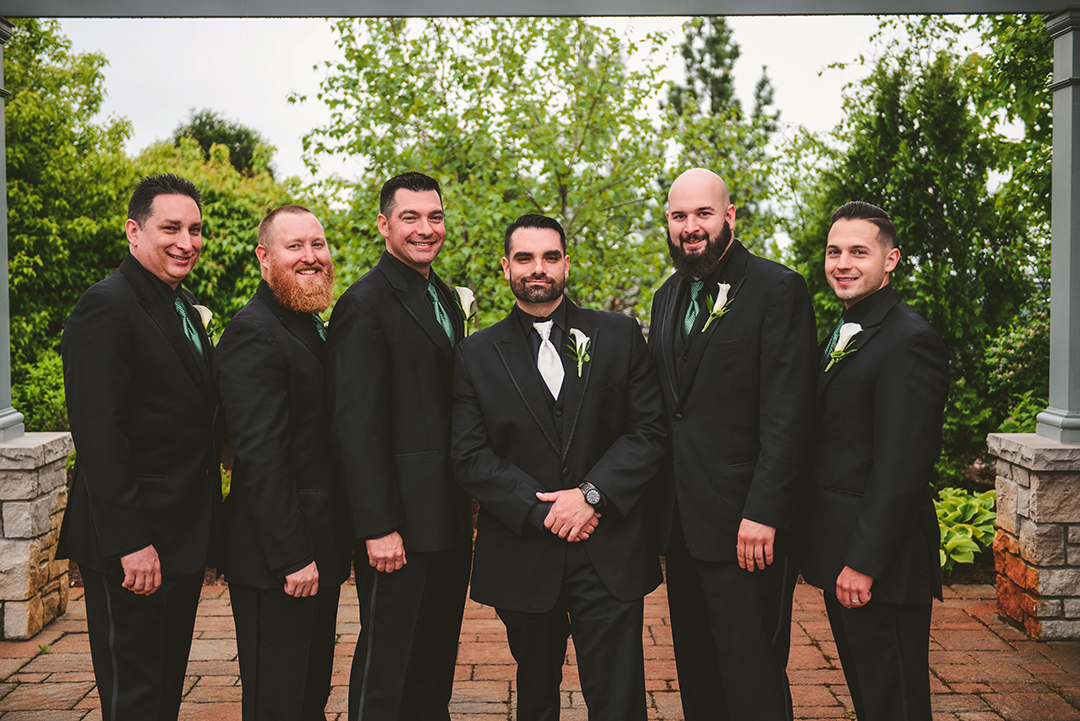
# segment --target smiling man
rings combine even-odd
[[[696,167],[675,179],[668,194],[669,249],[676,272],[654,295],[649,345],[660,379],[670,426],[671,449],[659,511],[661,549],[665,554],[673,639],[683,709],[687,721],[734,719],[740,721],[786,721],[793,711],[786,674],[793,570],[790,565],[790,532],[812,407],[814,360],[814,321],[805,282],[800,275],[776,263],[754,256],[732,235],[737,214],[724,181],[712,171]]]
[[[202,245],[200,194],[190,182],[174,175],[158,175],[141,180],[130,199],[126,229],[130,253],[115,272],[83,293],[67,322],[61,343],[69,419],[78,459],[59,541],[58,557],[74,559],[83,575],[92,660],[105,721],[177,719],[215,509],[221,490],[213,428],[217,404],[211,365],[213,349],[193,306],[194,297],[180,285],[198,261]]]
[[[334,471],[328,433],[328,404],[325,393],[325,328],[319,314],[333,302],[334,266],[321,223],[309,210],[292,204],[274,210],[260,223],[256,251],[263,278],[253,298],[231,319],[216,349],[216,366],[222,406],[235,454],[231,491],[225,503],[224,564],[236,630],[242,689],[242,713],[244,721],[325,721],[324,710],[330,689],[340,587],[349,575],[351,540],[342,489]]]
[[[661,582],[658,559],[648,526],[645,493],[665,455],[662,401],[638,322],[621,314],[579,308],[562,295],[569,268],[562,225],[546,216],[524,215],[506,230],[502,268],[517,301],[507,318],[462,342],[457,355],[454,383],[453,455],[459,483],[480,502],[472,592],[473,600],[494,606],[506,628],[509,645],[517,664],[517,721],[558,721],[561,706],[560,683],[571,627],[588,718],[598,721],[644,721],[646,714],[642,639],[643,597]]]
[[[933,469],[940,449],[943,409],[949,384],[946,348],[932,327],[901,300],[888,281],[900,260],[896,228],[882,209],[857,200],[838,208],[833,215],[825,253],[825,275],[845,309],[836,331],[822,342],[810,470],[813,481],[802,570],[805,580],[823,590],[830,623],[858,718],[888,721],[928,721],[932,718],[928,672],[928,648],[932,598],[941,598],[938,525],[930,491]],[[849,324],[849,333],[838,333],[843,324]],[[851,337],[841,348],[839,337]]]
[[[349,713],[350,721],[447,720],[471,555],[471,509],[469,500],[455,483],[449,455],[453,348],[464,335],[464,320],[451,291],[431,267],[446,239],[439,183],[421,173],[407,173],[388,179],[381,191],[378,227],[386,247],[377,265],[348,289],[337,302],[329,324],[327,386],[332,415],[330,430],[333,454],[344,482],[356,545],[355,560],[361,622],[350,682]]]

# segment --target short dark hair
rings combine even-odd
[[[128,218],[135,221],[140,229],[144,229],[146,222],[152,214],[154,199],[160,195],[185,195],[193,199],[201,213],[201,194],[192,182],[174,174],[161,174],[144,177],[137,185],[130,199],[128,209]]]
[[[403,189],[415,192],[435,191],[438,195],[441,203],[442,198],[440,185],[437,180],[419,172],[407,172],[392,177],[383,184],[380,194],[380,213],[389,219],[395,204],[397,191]]]
[[[506,230],[504,238],[504,256],[508,257],[511,237],[516,230],[523,228],[550,229],[558,233],[564,255],[566,251],[566,238],[564,230],[560,223],[553,218],[537,214],[526,214],[521,216],[510,225]]]
[[[270,235],[270,231],[274,222],[279,215],[292,214],[296,215],[307,214],[313,214],[307,207],[291,204],[279,207],[269,212],[258,225],[258,245],[268,246],[267,241]]]
[[[878,239],[887,249],[899,247],[896,227],[884,210],[879,207],[864,201],[851,201],[841,206],[834,211],[831,217],[830,228],[839,220],[865,220],[877,226],[878,230]]]

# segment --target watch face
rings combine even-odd
[[[600,494],[595,488],[591,488],[585,491],[585,498],[587,502],[591,505],[596,505],[600,500]]]

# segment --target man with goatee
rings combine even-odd
[[[671,446],[660,508],[659,541],[665,555],[672,630],[683,709],[687,721],[726,719],[745,721],[784,721],[793,715],[785,669],[790,629],[791,581],[789,539],[797,482],[808,439],[816,366],[814,317],[803,277],[776,263],[752,255],[732,234],[736,213],[722,178],[700,167],[681,174],[670,187],[667,214],[670,252],[676,272],[654,296],[649,345],[659,376],[670,426]]]
[[[333,302],[334,268],[322,226],[310,211],[294,204],[275,209],[260,223],[256,251],[263,277],[254,296],[229,323],[217,347],[216,366],[223,409],[235,454],[231,490],[225,505],[224,565],[235,623],[242,687],[242,716],[245,721],[291,720],[322,721],[330,687],[340,585],[348,578],[350,555],[348,524],[340,483],[334,471],[327,425],[328,411],[325,390],[325,325],[319,314]]]

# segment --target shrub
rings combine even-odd
[[[990,546],[995,534],[995,510],[996,492],[992,490],[977,494],[953,487],[939,489],[940,500],[934,502],[940,530],[940,564],[946,573],[952,570],[955,564],[973,563],[975,555]]]

